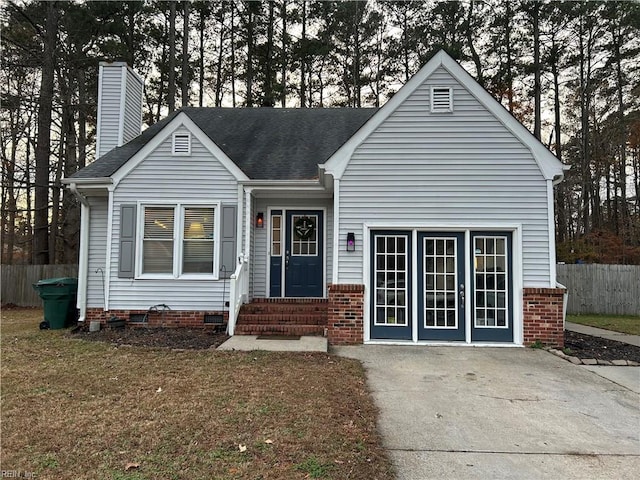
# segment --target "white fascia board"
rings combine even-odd
[[[331,174],[336,178],[341,178],[356,148],[384,121],[439,67],[443,67],[531,151],[545,179],[552,179],[563,174],[565,167],[548,149],[495,99],[459,64],[442,49],[423,67],[374,115],[343,145],[323,164],[318,165],[320,169]]]
[[[176,117],[161,130],[142,148],[125,163],[112,177],[114,185],[118,185],[122,180],[157,148],[172,135],[174,131],[183,126],[188,129],[193,136],[197,138],[224,167],[239,181],[245,181],[249,179],[214,142],[190,119],[186,113],[180,112]]]
[[[311,189],[316,190],[318,189],[325,190],[325,189],[316,178],[312,180],[251,180],[241,181],[242,185],[260,188],[271,189],[288,188]]]

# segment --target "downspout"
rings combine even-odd
[[[78,290],[76,307],[80,310],[79,322],[84,322],[86,319],[87,305],[88,263],[88,256],[89,250],[88,246],[89,238],[90,212],[90,204],[86,197],[79,192],[75,183],[71,183],[68,188],[76,197],[79,201],[81,205],[80,245],[79,250],[78,283]]]

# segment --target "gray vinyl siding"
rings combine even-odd
[[[90,212],[89,241],[87,282],[87,308],[104,308],[104,299],[103,280],[102,273],[97,269],[102,269],[106,280],[106,262],[107,240],[108,210],[108,201],[107,197],[90,197]]]
[[[270,221],[268,208],[301,209],[325,209],[325,277],[329,283],[331,277],[333,260],[333,200],[320,198],[288,198],[255,199],[254,204],[254,212],[251,218],[255,218],[256,212],[264,212],[265,220],[265,229],[254,229],[252,259],[252,270],[250,279],[251,291],[251,296],[259,298],[268,296],[267,264],[269,260],[269,251],[268,240],[270,225]]]
[[[462,228],[473,223],[502,223],[523,224],[523,263],[524,285],[549,285],[549,243],[546,183],[530,151],[500,122],[489,113],[475,98],[441,67],[437,70],[390,115],[355,151],[340,182],[340,238],[346,238],[347,232],[355,231],[358,253],[340,252],[339,283],[361,283],[363,279],[362,237],[364,221],[380,223],[415,225],[456,223]],[[453,113],[430,113],[430,89],[432,85],[453,87]]]
[[[122,144],[126,143],[140,134],[141,130],[141,108],[142,103],[143,87],[141,83],[131,71],[127,70],[126,85],[124,119]]]
[[[145,279],[118,279],[118,249],[120,204],[159,202],[169,205],[178,203],[203,202],[237,204],[237,181],[192,134],[192,154],[188,156],[171,156],[171,135],[166,139],[120,182],[114,193],[110,297],[109,307],[113,309],[146,309],[155,304],[164,303],[174,310],[221,310],[229,295],[229,280]],[[220,245],[215,245],[216,256],[220,254]],[[182,127],[176,132],[187,133],[187,129]],[[216,222],[220,221],[220,210],[216,214]]]
[[[98,158],[119,145],[119,124],[121,103],[122,79],[122,66],[102,66],[101,86],[100,123],[100,127],[98,133],[100,140],[97,155]]]

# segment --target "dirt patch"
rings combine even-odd
[[[216,348],[230,337],[223,332],[215,332],[211,330],[182,328],[168,328],[156,327],[152,328],[140,327],[126,327],[122,328],[104,328],[97,332],[89,332],[86,328],[72,330],[69,336],[85,340],[106,342],[121,346],[126,345],[160,348],[183,349],[192,349],[199,350],[203,349]]]
[[[613,360],[629,360],[640,363],[640,347],[620,342],[574,332],[570,331],[565,331],[565,346],[563,350],[566,354],[577,357],[581,359],[591,359],[612,361]]]

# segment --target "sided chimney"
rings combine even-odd
[[[101,157],[114,148],[120,146],[141,134],[142,118],[143,80],[124,62],[100,62],[99,67],[97,129],[96,159]]]

